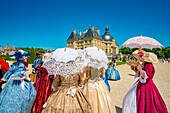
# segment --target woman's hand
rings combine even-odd
[[[146,78],[145,77],[144,73],[140,64],[139,66],[138,64],[137,69],[137,70],[141,76],[142,79]]]
[[[141,65],[138,65],[137,68],[138,71],[141,71],[142,69]]]
[[[102,78],[106,77],[105,76],[105,70],[103,68],[101,71]]]

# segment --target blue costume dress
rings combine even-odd
[[[36,69],[35,70],[36,75],[38,73],[38,69],[40,66],[42,62],[42,59],[40,57],[36,57],[32,66],[32,68]]]
[[[36,96],[36,91],[32,84],[27,80],[21,78],[27,77],[26,76],[26,68],[22,62],[23,61],[18,61],[14,63],[13,63],[10,68],[3,77],[2,80],[6,81],[7,82],[5,86],[1,92],[0,95],[0,113],[27,113],[30,111]]]
[[[110,63],[108,68],[105,72],[105,77],[106,75],[108,79],[111,80],[120,80],[120,75],[117,69],[116,68],[116,63],[112,64],[113,63]]]

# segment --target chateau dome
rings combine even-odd
[[[111,41],[115,38],[110,35],[108,26],[106,26],[104,35],[102,37],[103,40],[106,41]]]

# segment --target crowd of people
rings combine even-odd
[[[94,59],[90,61],[89,58],[83,56],[84,54],[79,55],[86,61],[83,65],[83,68],[79,71],[74,71],[76,64],[71,60],[64,65],[70,67],[66,77],[59,74],[53,74],[49,73],[49,69],[45,68],[43,65],[44,62],[50,60],[45,58],[49,56],[49,53],[45,54],[42,58],[40,53],[37,52],[36,57],[32,66],[32,75],[37,77],[30,77],[26,73],[28,65],[28,60],[30,56],[29,52],[18,50],[11,56],[15,57],[16,61],[9,67],[8,63],[0,57],[0,86],[5,83],[6,83],[3,89],[0,90],[0,113],[116,113],[115,105],[113,100],[111,99],[110,90],[110,86],[108,80],[112,80],[116,81],[121,79],[119,72],[116,67],[116,62],[114,58],[107,64],[95,62],[95,66],[87,64],[95,61]],[[132,55],[138,60],[134,63],[129,63],[132,70],[137,74],[134,76],[139,78],[133,85],[124,97],[122,105],[123,105],[122,112],[125,113],[168,113],[167,107],[162,98],[159,92],[152,79],[153,79],[155,73],[155,69],[152,63],[157,62],[157,58],[155,54],[150,52],[146,52],[142,50],[135,50]],[[104,65],[99,68],[97,68],[100,64]],[[83,62],[79,60],[76,62],[81,62],[80,65]],[[106,64],[107,68],[104,66]],[[74,68],[70,68],[71,66]],[[63,71],[61,67],[61,71]],[[35,80],[31,79],[34,78]]]

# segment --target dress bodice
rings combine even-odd
[[[89,71],[90,71],[90,75],[89,79],[92,80],[96,79],[97,78],[98,78],[101,73],[100,71],[102,70],[97,70],[99,69],[95,68],[90,67],[86,69]]]
[[[54,81],[53,84],[53,85],[56,89],[58,86],[65,87],[70,88],[68,87],[72,87],[76,86],[74,87],[81,86],[83,84],[83,80],[81,79],[83,79],[82,74],[78,73],[80,74],[76,73],[78,74],[73,74],[66,77],[63,77],[58,75]]]
[[[116,67],[116,63],[112,64],[114,63],[110,63],[108,67],[109,68],[115,68]]]
[[[71,87],[72,86],[78,86],[80,81],[80,74],[74,74],[72,75],[71,75],[65,78],[62,77],[61,84],[61,86]]]

